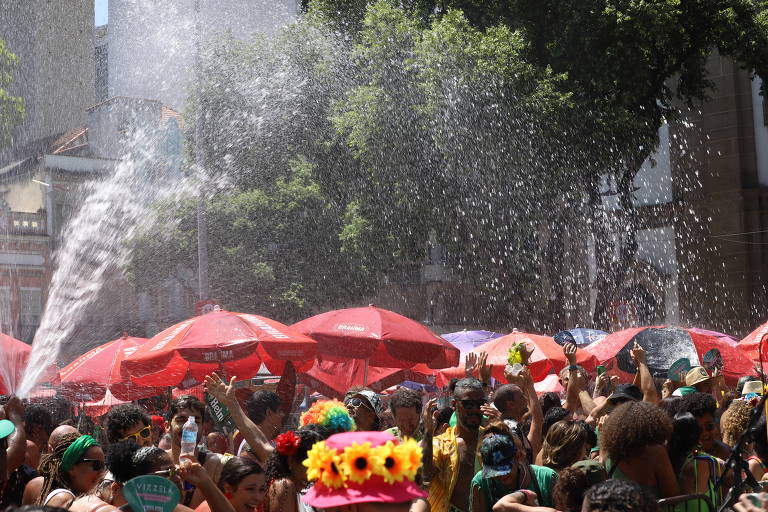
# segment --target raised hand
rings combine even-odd
[[[635,366],[639,367],[642,364],[646,364],[647,362],[646,353],[645,348],[641,347],[635,340],[633,348],[630,350],[630,354]]]
[[[563,348],[564,355],[568,361],[569,365],[572,366],[576,365],[576,352],[577,348],[575,344],[570,343],[566,343]]]
[[[221,379],[218,374],[212,373],[206,377],[204,382],[206,390],[215,398],[229,407],[232,404],[236,403],[235,384],[235,377],[233,376],[228,384]]]
[[[437,409],[437,398],[432,398],[434,399],[429,400],[422,412],[421,420],[424,431],[431,434],[434,430],[435,420],[433,414]]]
[[[207,483],[213,483],[206,470],[199,463],[190,461],[186,459],[178,466],[178,473],[181,478],[186,481],[197,487],[201,487]]]
[[[479,358],[477,365],[478,365],[478,371],[479,379],[483,382],[489,382],[491,377],[492,368],[487,364],[487,359],[488,355],[487,352],[481,352]]]
[[[474,372],[478,365],[478,357],[476,353],[470,352],[465,355],[465,373],[466,377],[472,377],[474,374]]]
[[[501,412],[496,408],[489,405],[482,405],[481,410],[482,414],[486,416],[491,421],[501,420]]]

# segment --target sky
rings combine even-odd
[[[99,26],[107,24],[108,0],[95,0],[95,26]]]

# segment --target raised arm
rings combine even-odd
[[[205,378],[205,386],[207,391],[229,409],[233,421],[242,434],[255,456],[263,463],[267,461],[273,452],[274,448],[262,430],[246,415],[235,396],[234,376],[227,385],[217,374],[211,374]]]
[[[432,398],[426,405],[422,413],[422,424],[424,432],[424,436],[421,442],[422,452],[422,478],[425,485],[430,483],[435,473],[435,469],[433,459],[433,442],[434,422],[433,411],[436,407],[437,403],[437,398]]]
[[[643,393],[643,401],[655,403],[659,401],[658,395],[654,381],[647,364],[646,351],[636,341],[630,352],[632,358],[638,370],[639,381],[640,383],[639,387]]]
[[[573,343],[568,343],[562,348],[569,365],[568,370],[569,378],[566,393],[566,400],[564,406],[565,409],[573,413],[577,410],[580,404],[579,394],[581,390],[578,375],[578,370],[576,366],[576,347]]]
[[[7,474],[9,475],[16,469],[23,464],[26,454],[26,437],[23,419],[24,413],[24,407],[22,401],[17,396],[12,395],[4,407],[7,419],[14,423],[15,429],[8,439],[7,458]]]
[[[528,435],[528,439],[534,455],[538,453],[542,446],[542,440],[543,412],[535,390],[533,379],[527,366],[516,376],[512,375],[510,372],[506,373],[507,380],[512,384],[518,385],[526,397],[528,410],[531,416],[531,423]]]
[[[199,488],[210,508],[211,512],[235,512],[234,507],[211,478],[203,467],[198,463],[193,463],[186,459],[179,467],[179,474],[181,478]]]

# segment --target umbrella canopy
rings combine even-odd
[[[73,361],[60,371],[62,392],[67,398],[81,402],[85,401],[96,403],[105,398],[107,391],[111,391],[112,398],[127,401],[157,395],[165,393],[163,387],[136,386],[125,373],[121,372],[122,361],[128,356],[133,353],[148,340],[144,338],[131,337],[124,333],[122,337],[90,350]]]
[[[434,384],[437,371],[429,368],[425,365],[421,364],[408,369],[372,367],[368,368],[367,382],[365,382],[365,362],[358,359],[352,359],[341,362],[325,360],[318,361],[312,369],[298,377],[299,382],[304,384],[312,390],[332,398],[343,398],[349,388],[356,386],[366,386],[377,392],[381,392],[390,387],[406,381],[416,382],[422,384]]]
[[[766,322],[752,332],[739,342],[737,346],[741,350],[753,361],[759,361],[760,359],[761,344],[764,338],[766,339],[762,349],[762,358],[764,362],[768,362],[768,333],[768,322]]]
[[[251,314],[229,312],[217,308],[213,311],[184,321],[168,328],[152,338],[123,361],[122,368],[136,384],[150,386],[178,386],[187,388],[203,382],[205,376],[215,371],[226,379],[235,376],[239,379],[249,378],[256,374],[263,362],[272,374],[281,374],[287,360],[291,360],[298,371],[305,371],[312,367],[317,351],[317,342],[293,329],[274,320]]]
[[[654,377],[665,378],[671,365],[678,359],[687,358],[693,366],[700,365],[704,355],[709,351],[716,348],[720,351],[724,365],[722,374],[730,381],[736,380],[741,376],[754,373],[751,361],[735,347],[718,337],[701,334],[692,330],[680,327],[659,326],[627,329],[610,334],[600,341],[589,346],[584,349],[594,355],[601,364],[614,358],[619,370],[628,373],[635,373],[635,368],[631,360],[630,351],[635,341],[646,350],[648,366]]]
[[[2,364],[0,364],[0,393],[5,394],[9,394],[18,387],[27,364],[31,350],[31,346],[23,342],[5,334],[0,334],[0,356],[2,359]]]
[[[300,332],[318,341],[318,353],[325,359],[339,361],[352,359],[367,360],[370,367],[395,368],[409,368],[421,362],[435,368],[443,368],[457,365],[459,360],[459,350],[420,323],[393,312],[370,305],[366,307],[336,310],[320,314],[301,321],[291,326]]]
[[[108,389],[101,399],[85,402],[83,405],[86,415],[94,418],[106,414],[114,407],[123,404],[130,402],[116,398]]]
[[[507,364],[507,358],[510,347],[519,343],[524,343],[534,350],[528,362],[528,367],[535,382],[542,380],[550,371],[558,372],[567,365],[567,360],[563,352],[563,348],[554,341],[553,337],[516,332],[494,339],[472,350],[471,353],[487,353],[487,364],[492,367],[492,375],[495,379],[504,381],[504,370]],[[445,369],[439,372],[439,384],[444,385],[452,378],[461,378],[464,374],[464,362],[461,367]],[[581,349],[577,349],[576,355],[578,364],[589,370],[593,370],[597,364],[595,358],[590,354]]]
[[[503,336],[503,334],[484,330],[473,330],[471,331],[463,330],[457,332],[442,334],[443,338],[460,350],[460,360],[468,352],[472,350],[476,347],[490,340]]]
[[[564,387],[560,384],[559,380],[559,376],[556,374],[551,374],[546,376],[542,381],[534,383],[534,388],[536,392],[539,396],[545,393],[550,392],[554,392],[560,394],[564,393],[566,391]]]
[[[719,338],[723,341],[733,346],[737,346],[738,342],[733,336],[719,332],[705,329],[695,328],[689,328],[688,330],[691,332]]]
[[[568,329],[566,332],[570,333],[578,347],[584,347],[602,339],[609,334],[604,331],[594,329],[582,328],[577,327],[577,328]]]

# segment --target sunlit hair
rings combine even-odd
[[[579,423],[571,421],[560,421],[552,425],[548,431],[542,447],[542,458],[544,466],[549,467],[558,471],[570,466],[579,460],[584,453],[584,449],[588,441],[586,433],[584,429]]]
[[[734,446],[738,441],[740,435],[745,430],[751,419],[752,408],[747,401],[734,401],[722,415],[720,421],[720,429],[722,434],[723,442],[730,446]]]

